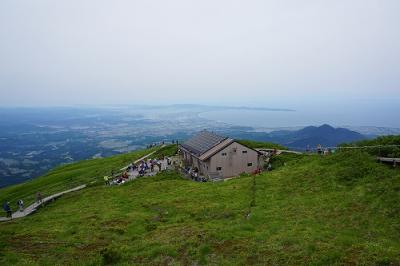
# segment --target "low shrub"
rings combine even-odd
[[[106,248],[102,250],[100,252],[103,262],[104,265],[110,265],[118,263],[121,259],[122,257],[120,253],[116,250],[112,248]]]

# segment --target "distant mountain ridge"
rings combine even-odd
[[[280,144],[289,148],[297,150],[305,150],[309,146],[314,149],[319,144],[325,147],[333,147],[343,143],[352,142],[367,139],[367,137],[357,132],[344,128],[335,128],[327,124],[319,126],[309,126],[299,130],[293,131],[286,130],[274,131],[269,133],[261,132],[251,132],[247,131],[237,132],[238,128],[233,129],[231,136],[235,138],[244,139],[250,139],[258,141],[266,141]]]
[[[356,141],[366,139],[366,137],[360,133],[343,128],[335,128],[329,125],[325,124],[319,127],[310,126],[298,131],[291,132],[288,137],[286,141],[285,145],[289,147],[298,148],[307,147],[307,145],[314,147],[319,144],[326,146],[336,146],[343,143]]]

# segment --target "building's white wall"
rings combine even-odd
[[[253,172],[258,169],[258,153],[251,149],[236,142],[234,142],[222,150],[211,157],[208,172],[218,172],[224,177],[229,177],[236,176],[244,172],[249,173]],[[217,171],[217,167],[222,167],[223,170]],[[251,166],[248,166],[248,162],[252,164]],[[226,152],[226,156],[221,155]],[[243,153],[244,150],[248,153]]]

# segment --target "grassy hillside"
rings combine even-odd
[[[178,145],[172,144],[168,145],[167,145],[157,150],[152,157],[161,159],[162,157],[166,156],[170,157],[176,155],[178,151]]]
[[[119,169],[133,161],[155,150],[159,149],[159,147],[155,147],[153,148],[115,156],[107,158],[87,160],[72,164],[61,166],[43,176],[24,183],[0,189],[0,202],[2,203],[7,200],[13,205],[20,199],[23,199],[26,205],[32,203],[35,199],[36,193],[40,191],[44,197],[65,190],[84,184],[103,183],[103,175],[110,175],[112,170],[114,170],[116,174]]]
[[[377,156],[388,157],[394,157],[399,158],[400,156],[400,136],[398,135],[392,135],[390,136],[383,136],[373,139],[369,140],[365,140],[352,143],[343,145],[344,146],[354,146],[365,147],[364,150],[370,154]],[[372,146],[369,149],[368,146]]]
[[[282,150],[286,150],[289,149],[281,145],[273,143],[260,141],[246,140],[238,140],[239,143],[253,149],[261,148],[274,149]]]
[[[154,177],[140,179],[118,187],[95,186],[65,196],[30,217],[0,224],[0,265],[23,264],[48,265],[58,264],[77,265],[117,264],[126,265],[150,264],[155,265],[190,265],[194,264],[235,265],[331,265],[400,265],[400,171],[375,162],[373,157],[365,153],[355,152],[344,152],[329,156],[299,156],[287,159],[276,170],[256,176],[243,176],[226,182],[212,183],[197,183],[184,179],[176,172],[166,172]],[[92,168],[100,167],[106,161],[92,161]],[[76,164],[76,171],[86,172],[84,164]]]

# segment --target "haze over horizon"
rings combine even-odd
[[[400,33],[398,29],[400,2],[391,0],[313,1],[185,1],[181,0],[165,1],[49,1],[6,0],[0,3],[0,106],[49,106],[87,104],[91,105],[112,104],[158,104],[189,103],[268,106],[276,108],[294,108],[311,106],[341,108],[343,104],[351,109],[374,107],[388,114],[399,111],[400,93]]]

